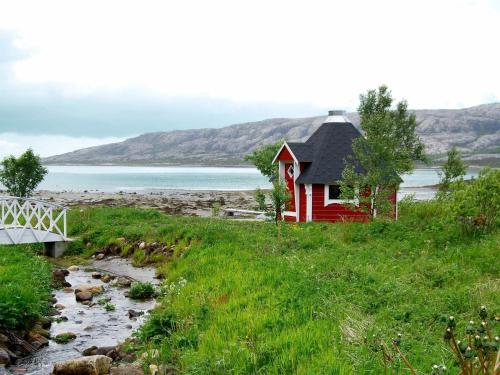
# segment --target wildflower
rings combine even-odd
[[[448,327],[452,329],[456,327],[456,322],[454,318],[454,316],[450,316],[447,323]]]
[[[469,324],[466,328],[466,333],[470,335],[474,334],[476,330],[475,326],[474,325],[474,321],[471,320],[470,322],[469,320]]]
[[[482,320],[486,320],[486,319],[488,315],[487,311],[486,306],[482,305],[480,308],[479,316],[480,316]]]

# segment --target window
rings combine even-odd
[[[340,187],[339,185],[329,185],[329,190],[328,199],[331,200],[335,200],[340,199],[341,192]]]
[[[349,199],[341,199],[341,190],[339,185],[325,185],[324,205],[326,206],[330,204],[338,204],[353,203],[357,205],[359,204],[358,200],[354,196]]]
[[[294,169],[293,166],[290,166],[287,171],[287,172],[289,176],[289,177],[293,177],[294,173]]]

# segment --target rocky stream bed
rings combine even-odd
[[[79,267],[73,266],[65,270],[55,270],[53,277],[63,284],[62,288],[54,290],[54,307],[50,319],[43,319],[22,341],[13,336],[3,335],[3,341],[10,340],[10,346],[4,343],[5,350],[16,359],[15,364],[5,367],[0,366],[0,374],[62,375],[73,374],[88,374],[79,368],[95,368],[98,372],[87,372],[94,374],[141,374],[137,366],[116,366],[116,360],[132,360],[119,345],[132,335],[133,331],[139,327],[155,303],[154,299],[144,300],[135,300],[127,297],[131,282],[136,281],[158,284],[154,269],[150,267],[136,268],[126,259],[118,257],[109,257],[101,260],[94,260],[91,264]],[[24,350],[31,353],[23,358]],[[66,365],[55,365],[66,361]]]

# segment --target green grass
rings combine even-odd
[[[131,286],[128,293],[128,297],[134,299],[147,299],[152,298],[155,296],[156,292],[155,288],[153,284],[149,282],[134,282]]]
[[[452,357],[442,340],[447,315],[455,315],[460,327],[475,316],[479,306],[484,304],[498,314],[500,291],[498,256],[500,237],[498,230],[479,238],[464,238],[443,204],[431,202],[401,205],[399,222],[376,221],[372,223],[285,225],[282,241],[278,241],[275,226],[268,223],[167,216],[155,211],[123,208],[100,208],[72,214],[69,219],[71,236],[80,235],[87,255],[125,236],[127,243],[139,240],[160,242],[174,248],[174,258],[158,268],[165,277],[160,304],[139,333],[145,349],[158,349],[160,357],[148,359],[147,363],[164,362],[182,373],[193,374],[243,373],[258,374],[296,373],[303,374],[377,374],[382,372],[379,355],[365,345],[365,338],[376,334],[387,340],[402,332],[402,348],[416,368],[426,372],[437,362],[453,367]],[[141,258],[155,256],[142,253]]]
[[[0,329],[5,328],[23,328],[33,320],[45,314],[48,309],[51,290],[51,267],[44,259],[36,255],[35,247],[31,246],[0,246]]]

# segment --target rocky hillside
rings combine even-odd
[[[243,156],[259,145],[283,139],[294,141],[304,141],[320,126],[325,116],[305,118],[278,118],[234,125],[216,129],[202,129],[149,133],[117,143],[83,149],[60,155],[49,157],[44,160],[46,164],[140,164],[203,165],[222,166],[244,164]],[[457,146],[473,164],[497,164],[500,160],[500,103],[455,110],[415,110],[419,124],[418,132],[426,145],[428,153],[437,159],[453,146]],[[360,123],[356,113],[346,115],[356,126]]]

